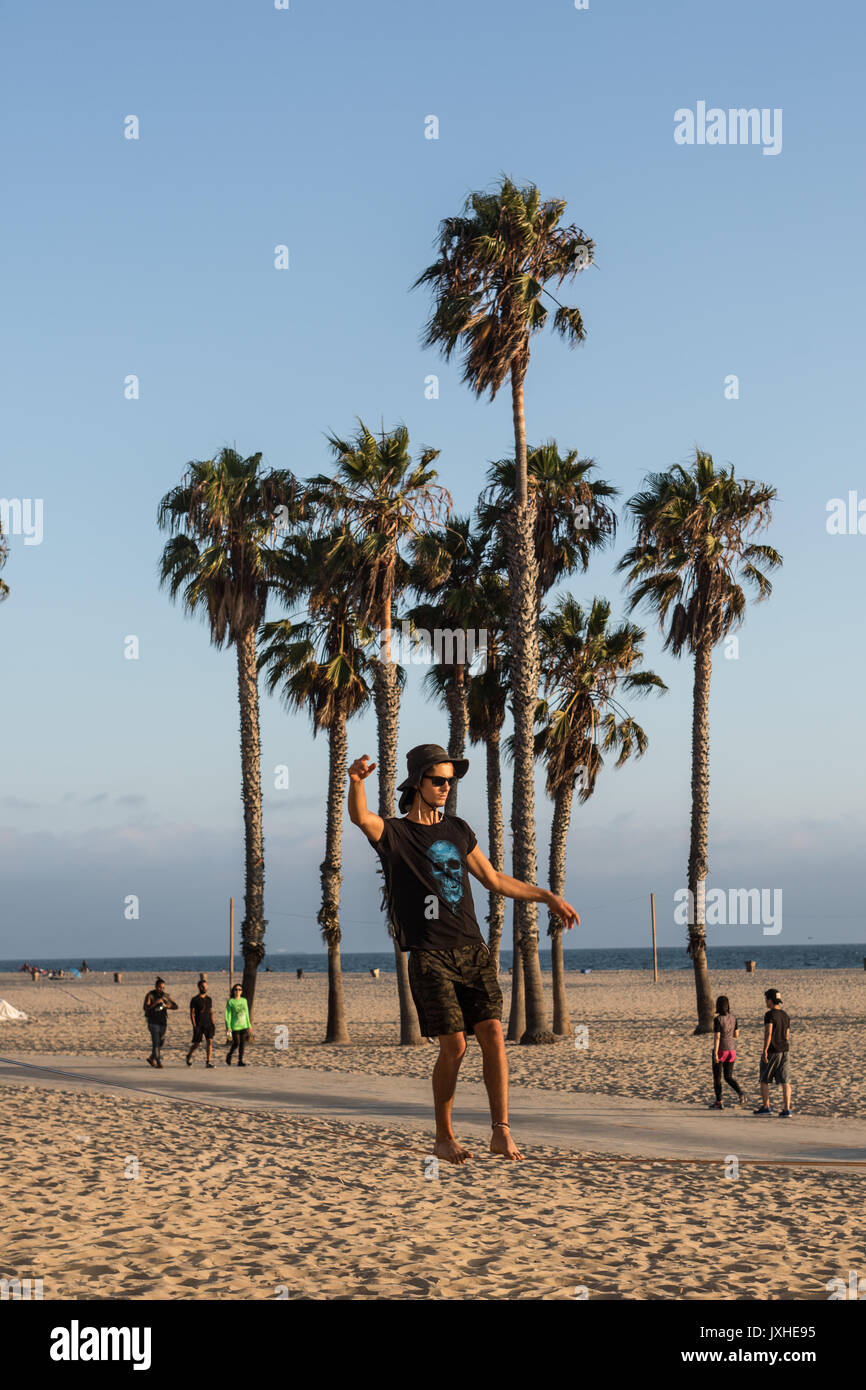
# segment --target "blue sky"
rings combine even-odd
[[[230,444],[303,476],[329,467],[324,432],[351,430],[354,418],[407,424],[414,444],[440,448],[439,474],[461,512],[472,508],[490,460],[511,452],[510,400],[475,401],[451,366],[419,346],[428,300],[408,287],[430,259],[438,222],[504,171],[559,198],[597,244],[597,264],[570,289],[586,320],[587,342],[574,352],[552,337],[535,340],[526,393],[528,438],[580,449],[627,498],[647,472],[689,459],[696,444],[780,493],[770,539],[786,558],[771,601],[749,612],[736,661],[717,653],[711,700],[710,886],[782,888],[785,942],[862,940],[863,757],[852,707],[864,678],[861,595],[866,536],[827,535],[827,501],[866,489],[862,452],[863,13],[853,4],[639,4],[441,0],[435,7],[374,3],[154,3],[144,7],[41,5],[6,9],[2,76],[4,219],[3,456],[0,496],[44,500],[43,543],[12,535],[4,577],[13,592],[0,611],[4,753],[0,778],[1,955],[143,954],[220,948],[228,894],[243,895],[235,657],[210,648],[204,626],[172,607],[157,585],[156,503],[191,460]],[[591,803],[574,809],[566,891],[585,919],[568,944],[643,943],[648,892],[656,891],[662,945],[682,940],[672,909],[687,859],[691,666],[666,656],[648,614],[647,659],[671,691],[638,707],[651,744],[643,763],[605,774]],[[328,750],[304,721],[266,697],[262,715],[269,946],[314,950]],[[698,103],[783,110],[783,151],[768,158],[757,146],[677,146],[673,112]],[[370,847],[347,822],[343,895],[345,950],[383,946]],[[448,735],[412,669],[401,720],[401,748]],[[568,585],[582,599],[601,592],[625,612],[614,561],[629,537],[623,525],[617,551],[602,553]],[[482,749],[477,749],[460,807],[486,845]],[[375,752],[374,722],[366,716],[351,730],[351,752]],[[539,790],[539,870],[543,882],[550,811]],[[717,927],[719,944],[761,939],[760,927]],[[273,790],[273,767],[290,765],[290,793]],[[125,895],[140,896],[140,920],[123,920]],[[275,245],[289,246],[290,270],[274,270]],[[140,660],[123,659],[126,635],[139,637]],[[139,376],[140,399],[123,399],[127,375]],[[124,118],[139,117],[140,139],[124,139]],[[429,372],[440,376],[439,399],[424,399]],[[439,117],[439,140],[423,138],[429,114]],[[723,394],[729,373],[739,376],[739,400]]]

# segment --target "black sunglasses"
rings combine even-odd
[[[450,785],[457,777],[444,777],[442,776],[426,774],[426,779],[430,781],[435,787],[440,788],[445,785]]]

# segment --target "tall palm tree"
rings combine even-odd
[[[615,767],[621,767],[633,753],[642,757],[648,744],[645,732],[614,698],[620,690],[636,695],[666,688],[660,677],[648,670],[635,670],[642,663],[645,632],[629,622],[609,628],[610,604],[597,596],[587,613],[571,594],[562,596],[552,611],[541,619],[540,643],[546,698],[539,703],[537,749],[546,766],[546,792],[554,803],[549,862],[549,882],[554,893],[564,896],[567,844],[574,790],[578,788],[582,804],[591,797],[604,762],[603,754],[618,749]],[[572,1030],[566,999],[561,921],[549,912],[548,934],[551,938],[555,1034],[569,1034]]]
[[[451,632],[450,651],[444,647],[425,679],[425,687],[440,700],[449,713],[449,738],[447,751],[452,758],[464,757],[468,728],[467,698],[470,680],[471,657],[477,650],[478,617],[486,625],[486,615],[479,609],[476,586],[484,559],[487,542],[485,538],[471,531],[470,518],[451,517],[446,527],[414,536],[411,542],[411,586],[423,599],[408,611],[408,618],[416,630]],[[445,809],[446,814],[456,815],[458,786],[456,781],[450,787]],[[457,633],[462,633],[463,650],[456,639]]]
[[[496,191],[471,193],[460,216],[447,218],[440,224],[437,259],[423,271],[414,284],[431,286],[435,304],[424,335],[427,345],[439,347],[447,359],[460,347],[463,351],[463,379],[478,397],[488,392],[492,400],[510,378],[516,466],[514,499],[505,530],[511,598],[512,701],[515,730],[515,761],[512,817],[514,872],[517,879],[536,882],[533,760],[535,711],[539,677],[536,600],[538,577],[533,541],[534,507],[528,486],[524,391],[532,335],[543,328],[549,316],[542,297],[553,298],[546,284],[560,285],[591,263],[595,244],[576,226],[559,227],[567,204],[559,198],[543,202],[535,185],[520,187],[505,177]],[[521,1041],[528,1043],[554,1042],[547,1018],[538,953],[537,915],[534,903],[515,903],[526,984],[527,1027]],[[584,340],[585,333],[580,310],[557,303],[552,327],[572,345]]]
[[[537,566],[536,611],[538,623],[544,596],[563,576],[587,568],[593,551],[611,542],[616,533],[616,516],[609,504],[619,490],[593,475],[597,466],[592,459],[580,459],[576,450],[560,451],[555,439],[527,451],[527,466],[530,491],[534,504],[533,542]],[[515,485],[515,460],[507,458],[492,463],[487,473],[488,482],[478,505],[478,526],[491,537],[491,564],[505,565],[504,533]],[[525,1028],[525,1005],[523,985],[522,957],[515,938],[514,962],[508,1038],[520,1038]],[[509,757],[513,757],[513,740],[508,740]]]
[[[170,533],[160,561],[160,581],[174,601],[180,596],[188,612],[205,616],[214,646],[234,645],[237,656],[245,846],[245,913],[240,931],[244,959],[243,990],[252,1015],[258,966],[264,957],[264,862],[256,634],[265,616],[269,588],[285,573],[285,558],[277,538],[275,519],[279,507],[287,524],[296,524],[303,510],[303,490],[289,470],[261,470],[261,453],[245,458],[232,448],[224,448],[215,459],[189,462],[181,483],[163,496],[158,509],[158,526]]]
[[[400,691],[403,672],[392,653],[391,632],[397,617],[393,606],[408,583],[409,567],[399,548],[408,538],[439,524],[450,509],[450,494],[435,481],[437,474],[431,466],[439,451],[424,447],[417,461],[412,461],[408,431],[402,426],[375,436],[360,419],[354,438],[328,437],[337,466],[336,477],[320,475],[309,480],[310,495],[328,522],[336,522],[340,530],[330,550],[338,564],[344,553],[362,557],[354,571],[357,620],[378,633],[379,651],[374,667],[373,683],[378,732],[378,814],[384,818],[394,816]],[[423,1044],[409,985],[407,954],[399,949],[390,920],[389,928],[394,944],[400,1011],[401,1045]]]
[[[341,976],[339,903],[342,874],[342,836],[347,758],[347,721],[371,699],[371,663],[365,651],[373,634],[358,625],[354,613],[350,570],[330,559],[331,537],[303,534],[289,540],[293,577],[278,590],[290,610],[305,596],[308,604],[308,616],[299,622],[288,618],[265,623],[262,630],[263,647],[258,666],[267,670],[267,688],[271,694],[279,688],[287,708],[310,712],[314,737],[322,729],[328,733],[329,764],[325,857],[320,867],[323,901],[317,917],[328,952],[328,1006],[325,1043],[349,1043]],[[349,558],[343,550],[343,563]]]
[[[693,963],[697,996],[698,1034],[711,1031],[714,1011],[707,966],[705,906],[709,804],[709,702],[713,647],[744,620],[747,604],[742,584],[752,585],[759,602],[769,596],[773,588],[765,572],[781,566],[783,558],[770,546],[753,543],[752,538],[770,523],[776,490],[766,484],[735,477],[733,466],[717,471],[712,456],[697,449],[690,470],[678,464],[665,472],[648,474],[643,487],[627,504],[634,522],[636,542],[621,559],[617,568],[626,574],[632,611],[643,601],[658,614],[666,646],[676,657],[688,653],[694,657],[690,845],[688,867],[689,909],[689,953]]]

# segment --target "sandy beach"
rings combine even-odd
[[[159,1097],[158,1084],[183,1065],[189,1033],[186,1009],[197,976],[164,974],[180,1009],[170,1017],[163,1075],[143,1065],[148,1044],[140,1007],[150,976],[31,983],[25,976],[0,976],[0,996],[29,1013],[28,1023],[0,1025],[3,1057],[66,1055],[139,1063],[150,1094],[88,1092],[61,1077],[50,1089],[30,1076],[0,1087],[2,1102],[0,1193],[6,1214],[1,1274],[43,1279],[44,1298],[178,1298],[791,1299],[826,1300],[826,1281],[866,1267],[865,1168],[744,1166],[734,1182],[725,1179],[722,1163],[611,1153],[533,1143],[531,1132],[516,1135],[528,1155],[525,1164],[506,1164],[470,1140],[476,1158],[462,1169],[441,1165],[438,1178],[424,1176],[431,1126],[397,1119],[373,1124],[242,1104],[226,1109],[211,1095],[201,1049],[194,1068],[203,1103]],[[671,1115],[711,1100],[708,1038],[692,1038],[693,986],[690,974],[665,975],[657,986],[634,972],[568,976],[572,1022],[588,1028],[588,1047],[507,1048],[514,1089],[648,1099]],[[436,1049],[399,1047],[394,977],[345,977],[350,1046],[322,1046],[326,976],[260,975],[250,1069],[234,1078],[253,1087],[257,1068],[301,1069],[379,1078],[396,1100],[406,1079],[427,1079]],[[763,988],[776,985],[791,1015],[795,1112],[844,1127],[863,1114],[864,1070],[839,1066],[841,1058],[859,1055],[866,974],[851,970],[712,978],[742,1020],[738,1074],[754,1104]],[[477,1047],[469,1044],[460,1083],[481,1080]],[[211,995],[222,1004],[227,977],[210,974]],[[767,1259],[768,1223],[784,1258]],[[286,1026],[289,1047],[274,1046]]]

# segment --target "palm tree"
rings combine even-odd
[[[297,480],[288,470],[261,471],[261,453],[244,458],[232,448],[224,448],[215,459],[189,462],[181,483],[163,496],[158,509],[158,526],[170,533],[160,561],[160,583],[167,587],[172,601],[180,595],[188,612],[205,616],[214,646],[234,645],[237,657],[245,843],[245,915],[240,929],[244,961],[243,990],[252,1015],[258,966],[265,955],[264,870],[256,635],[265,615],[269,589],[285,572],[285,558],[277,542],[275,518],[280,508],[287,524],[297,523],[303,508],[303,492]]]
[[[606,481],[592,476],[597,466],[592,459],[580,459],[575,449],[560,454],[555,439],[528,450],[527,463],[530,492],[534,502],[533,543],[537,565],[536,608],[537,622],[545,593],[565,575],[587,567],[593,551],[611,542],[616,533],[616,516],[608,503],[619,491]],[[478,525],[492,537],[491,563],[506,565],[503,537],[515,485],[515,460],[507,458],[492,463],[488,471],[488,482],[478,505]],[[516,936],[518,920],[515,916],[515,949],[508,1040],[520,1038],[525,1030],[525,1009],[522,962]],[[508,742],[509,755],[513,757],[513,739]]]
[[[678,464],[665,472],[648,474],[643,487],[627,504],[634,520],[636,543],[620,560],[618,569],[627,575],[632,611],[643,601],[658,614],[660,626],[666,633],[664,647],[677,656],[688,653],[694,656],[690,846],[688,868],[689,908],[689,950],[695,973],[699,1035],[712,1030],[713,1001],[707,969],[705,906],[709,804],[709,701],[713,647],[745,619],[746,603],[743,582],[756,589],[758,602],[768,597],[773,588],[764,570],[780,567],[783,558],[771,546],[754,544],[751,538],[770,524],[776,490],[768,485],[735,477],[734,469],[716,471],[712,456],[697,449],[690,470]]]
[[[523,881],[536,882],[534,803],[533,729],[539,678],[536,600],[538,577],[533,541],[534,507],[527,480],[524,383],[529,362],[531,336],[545,326],[549,312],[542,301],[548,281],[558,286],[591,263],[594,244],[577,226],[559,227],[566,205],[563,200],[542,201],[535,185],[520,187],[505,177],[496,191],[470,193],[461,216],[446,218],[440,225],[437,259],[416,279],[415,286],[430,285],[434,294],[434,308],[425,330],[425,344],[439,347],[447,360],[458,347],[463,349],[463,379],[478,397],[488,391],[492,400],[510,378],[516,465],[514,497],[505,532],[511,599],[512,702],[515,731],[515,760],[512,823],[514,830],[514,874]],[[527,994],[527,1028],[521,1040],[526,1043],[554,1042],[547,1019],[538,954],[537,914],[533,903],[515,903]],[[553,328],[574,345],[586,335],[579,310],[557,302]]]
[[[618,749],[615,767],[621,767],[634,752],[642,757],[648,744],[645,732],[614,698],[620,689],[636,695],[667,688],[654,672],[634,670],[642,661],[643,630],[628,622],[609,628],[610,604],[597,596],[586,613],[571,594],[562,596],[551,613],[541,618],[540,643],[546,699],[539,703],[536,749],[546,763],[546,790],[554,805],[550,844],[549,881],[553,892],[564,896],[567,842],[574,791],[578,786],[581,803],[588,801],[604,763],[603,754]],[[550,912],[547,934],[551,937],[555,1035],[569,1034],[572,1030],[566,1000],[561,922]]]
[[[555,439],[527,450],[527,463],[529,485],[535,508],[534,529],[534,547],[537,564],[536,604],[539,615],[544,596],[560,579],[579,570],[586,571],[594,552],[611,543],[616,536],[617,516],[609,504],[618,494],[618,489],[604,480],[592,476],[597,467],[594,459],[579,458],[577,450],[568,450],[561,454]],[[497,536],[496,561],[505,564],[501,536],[514,492],[516,471],[514,458],[504,458],[490,464],[487,476],[488,481],[478,508],[478,523],[481,531]]]
[[[468,726],[467,700],[472,660],[478,645],[476,618],[480,616],[476,586],[484,559],[487,542],[482,536],[472,533],[469,517],[452,517],[445,528],[414,536],[409,547],[412,559],[410,585],[424,599],[408,611],[408,620],[416,630],[448,632],[451,638],[449,651],[444,646],[425,678],[425,687],[440,700],[449,713],[448,753],[453,758],[464,757]],[[456,815],[458,786],[456,780],[450,788],[444,811],[450,815]],[[462,633],[462,648],[456,637]],[[482,609],[480,614],[482,623],[486,617]]]
[[[417,462],[411,459],[408,431],[403,425],[376,437],[360,419],[354,439],[347,439],[331,434],[328,441],[338,466],[335,478],[320,475],[309,480],[310,495],[325,518],[339,523],[339,533],[330,550],[338,564],[343,554],[362,557],[354,572],[357,621],[378,633],[379,655],[374,665],[373,684],[378,732],[378,814],[384,818],[394,815],[400,692],[403,670],[392,657],[391,640],[395,600],[408,585],[409,567],[400,552],[401,542],[435,525],[450,508],[450,494],[435,482],[436,474],[431,465],[439,451],[424,447]],[[423,1043],[409,985],[407,956],[393,940],[400,1007],[401,1044],[412,1045]],[[389,921],[389,932],[394,940],[394,927]]]
[[[280,586],[280,593],[290,610],[305,594],[308,604],[308,618],[298,621],[283,619],[266,623],[261,631],[265,645],[259,658],[259,667],[267,669],[267,688],[271,694],[279,687],[286,707],[310,712],[314,736],[321,730],[328,731],[329,767],[325,857],[320,867],[323,903],[317,917],[328,952],[328,1007],[325,1043],[349,1043],[343,993],[340,954],[341,931],[339,917],[342,834],[347,758],[347,721],[371,699],[371,663],[364,650],[372,634],[357,624],[352,605],[351,570],[343,567],[348,557],[344,549],[339,566],[329,557],[333,538],[305,534],[290,538],[289,545],[293,572],[292,580]]]

